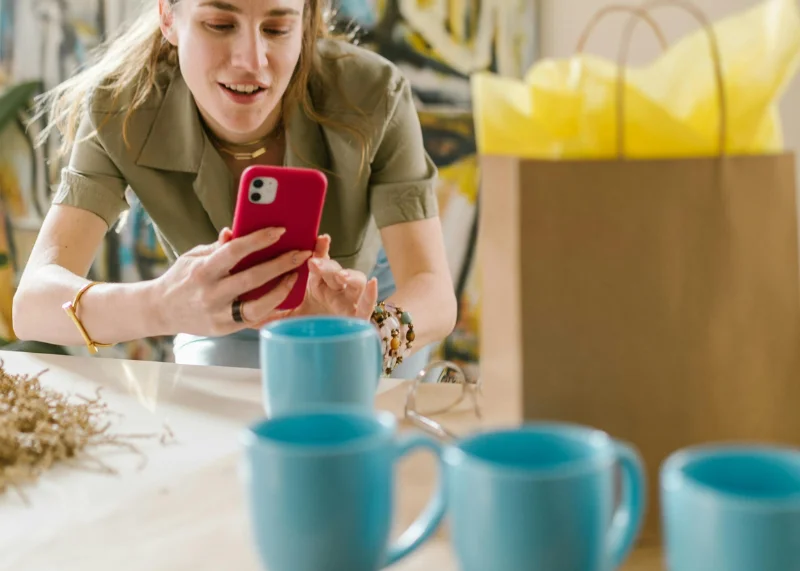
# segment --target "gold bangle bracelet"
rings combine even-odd
[[[89,282],[78,291],[73,300],[63,304],[62,307],[72,320],[83,338],[91,354],[97,354],[100,347],[112,347],[114,344],[106,344],[93,341],[89,335],[81,321],[77,315],[80,300],[84,293],[92,287],[101,282]]]

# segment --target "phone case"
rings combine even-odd
[[[286,252],[294,250],[315,250],[327,187],[327,179],[323,173],[313,169],[256,165],[247,168],[241,176],[232,231],[234,238],[244,236],[267,227],[286,228],[278,242],[246,257],[232,269],[230,273],[236,273],[272,259]],[[304,299],[309,273],[308,262],[295,269],[299,276],[291,291],[278,308],[282,310],[294,309],[300,305]],[[273,289],[284,276],[281,276],[239,297],[243,301],[258,299]]]

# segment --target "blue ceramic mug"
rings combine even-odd
[[[661,499],[666,559],[669,571],[800,571],[800,450],[752,445],[712,445],[681,450],[669,457],[661,467]]]
[[[260,334],[260,361],[264,406],[268,417],[301,410],[306,407],[333,404],[356,405],[372,410],[383,363],[381,341],[376,328],[369,320],[329,316],[314,316],[283,319],[271,323],[262,328]]]
[[[396,562],[416,549],[432,535],[440,524],[444,510],[441,479],[426,509],[394,545],[389,546],[393,509],[394,464],[403,456],[417,448],[427,448],[439,457],[440,448],[436,441],[421,433],[397,437],[395,416],[385,412],[372,413],[358,409],[327,407],[316,411],[310,410],[255,423],[244,432],[243,441],[245,451],[242,472],[249,503],[254,538],[262,561],[268,571],[318,571],[322,570],[375,571]]]
[[[446,479],[448,515],[453,545],[461,571],[610,571],[617,568],[629,554],[640,530],[644,509],[645,476],[642,461],[635,450],[600,431],[576,425],[557,423],[529,423],[517,429],[491,431],[472,436],[446,449],[443,455]],[[618,461],[622,466],[623,481],[621,501],[615,512],[615,474]]]

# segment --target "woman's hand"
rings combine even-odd
[[[367,319],[372,315],[378,296],[378,285],[376,279],[367,280],[364,273],[354,270],[344,270],[340,264],[329,257],[330,237],[326,235],[319,238],[312,258],[309,262],[310,273],[304,302],[296,309],[288,313],[294,316],[301,315],[335,315],[356,317]]]
[[[224,229],[214,244],[197,246],[184,254],[161,276],[157,278],[162,316],[165,330],[175,333],[215,336],[228,334],[269,320],[289,293],[297,278],[294,270],[305,262],[313,253],[309,251],[297,251],[289,252],[269,261],[232,275],[230,271],[245,257],[278,241],[283,233],[283,229],[271,228],[232,240],[230,229]],[[257,300],[249,301],[242,306],[243,324],[233,320],[232,303],[239,296],[286,273],[279,286]]]

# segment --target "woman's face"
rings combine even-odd
[[[160,0],[162,31],[169,42],[177,46],[181,71],[205,120],[218,137],[233,143],[251,141],[267,134],[274,125],[280,111],[280,103],[298,63],[302,41],[304,0],[178,0],[175,4],[169,0]]]

